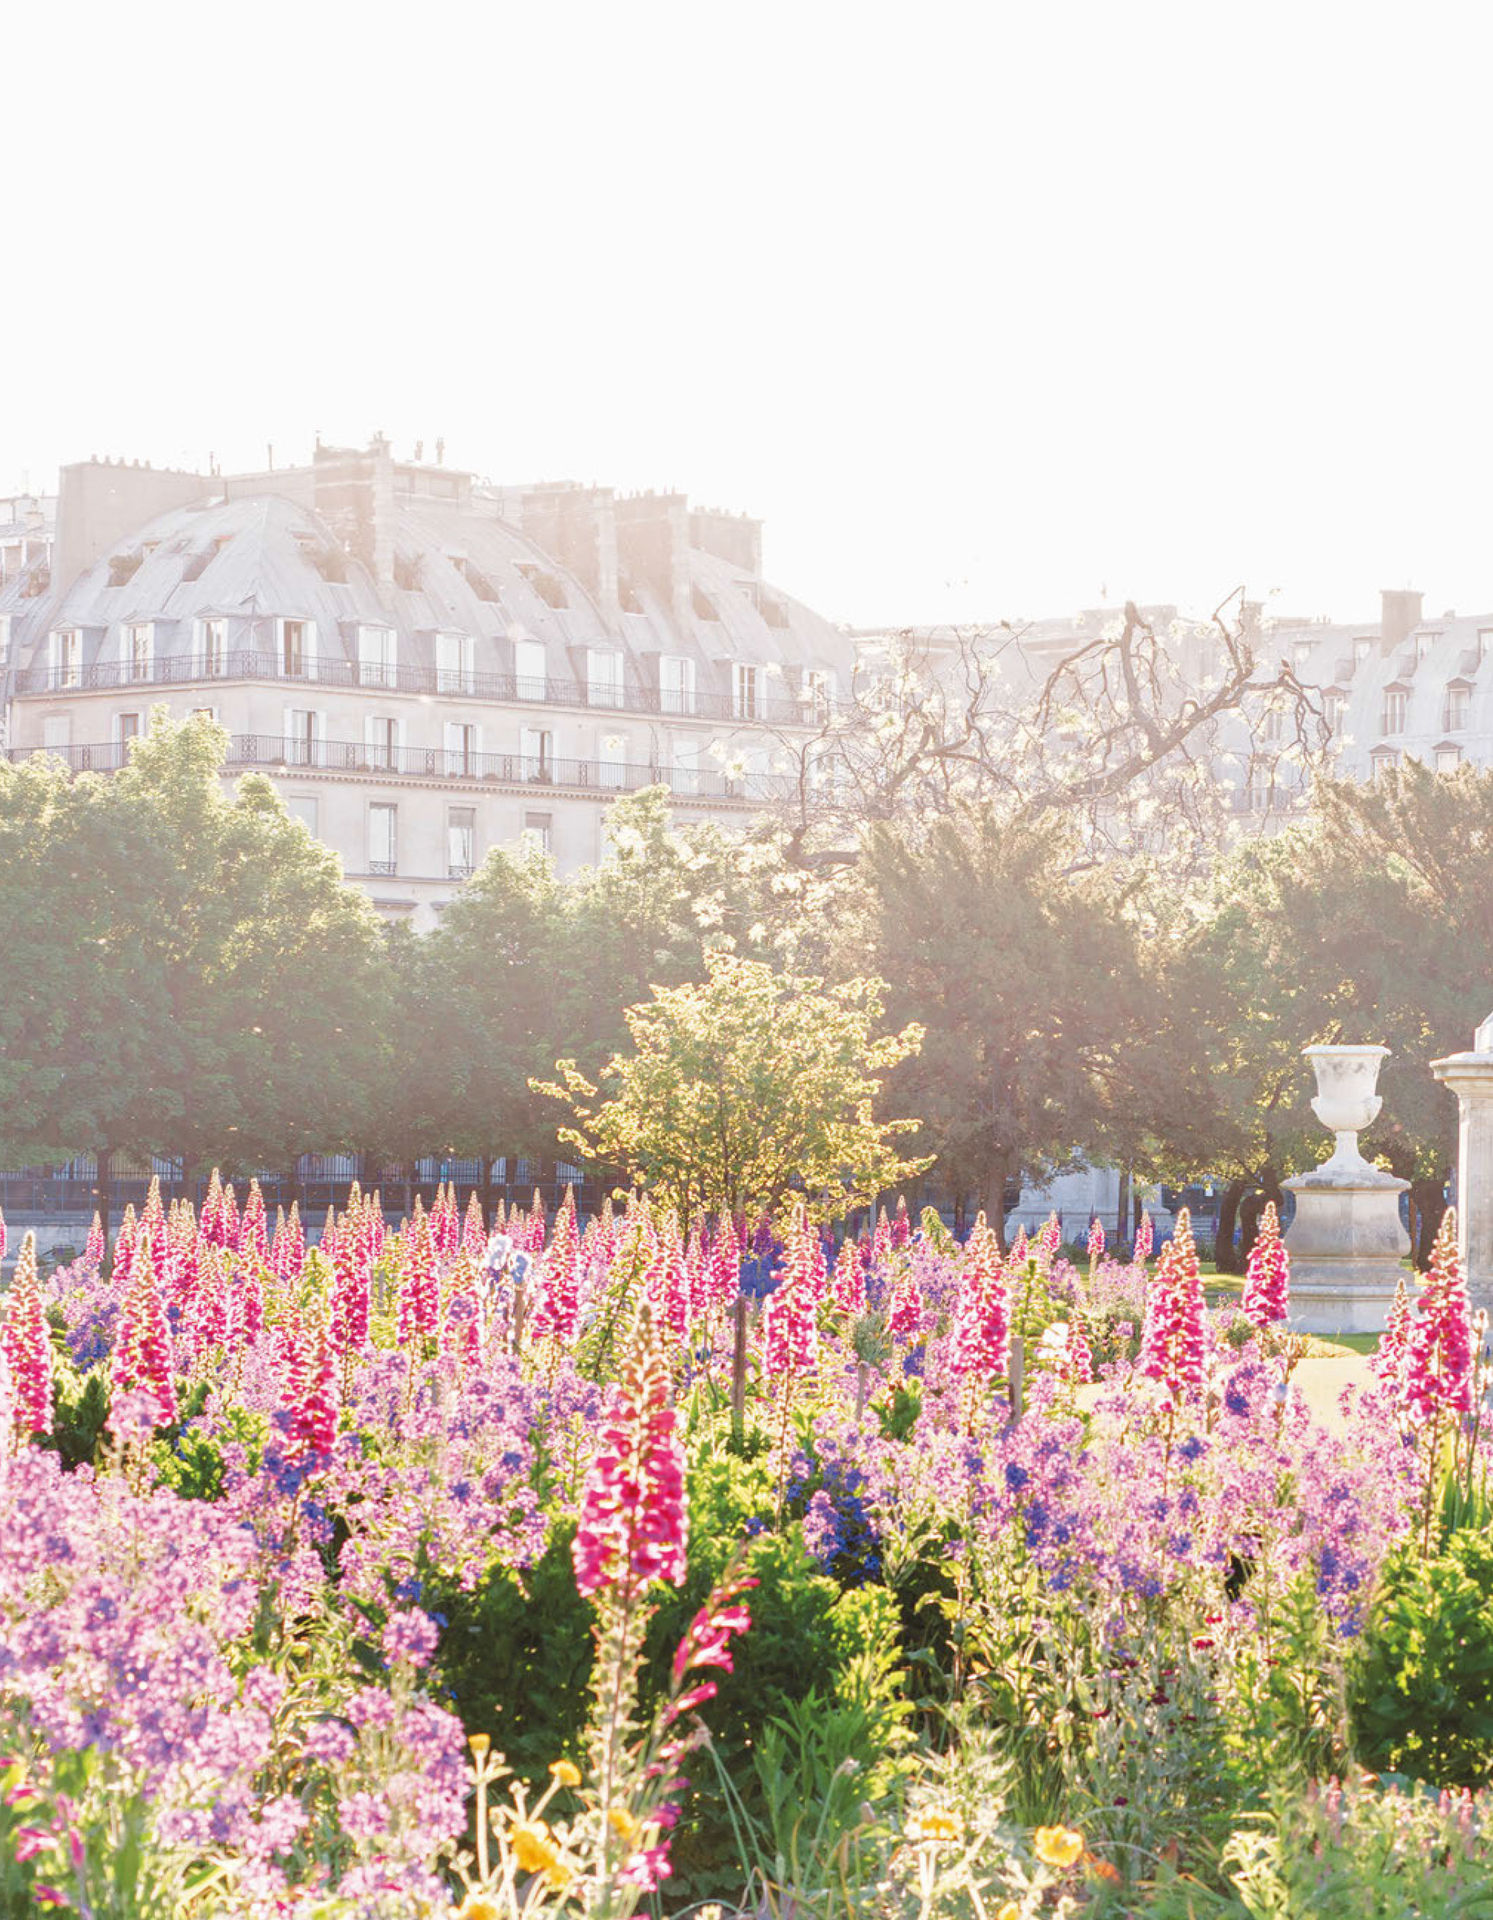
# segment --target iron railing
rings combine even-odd
[[[299,772],[355,773],[397,784],[402,780],[435,779],[597,793],[619,793],[661,783],[678,799],[761,802],[791,798],[796,786],[791,775],[746,771],[734,775],[717,769],[681,769],[657,765],[407,746],[392,749],[347,741],[311,741],[274,735],[231,735],[226,765],[235,770],[257,767],[280,777]],[[63,759],[74,772],[114,772],[128,763],[129,741],[8,748],[6,758],[19,762],[44,753]]]
[[[86,666],[34,666],[19,670],[14,679],[16,696],[206,684],[222,681],[275,681],[303,690],[315,687],[385,690],[477,701],[575,707],[674,718],[698,718],[761,725],[805,726],[823,724],[827,714],[823,693],[806,693],[802,699],[770,698],[760,691],[749,704],[728,696],[562,678],[469,672],[454,668],[361,662],[333,656],[305,656],[289,667],[278,650],[232,648],[213,656],[195,653],[156,657],[138,674],[130,661],[97,662]]]

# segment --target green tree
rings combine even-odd
[[[1014,826],[988,808],[967,808],[915,828],[883,824],[867,833],[861,868],[866,887],[862,918],[844,923],[850,939],[895,988],[890,1000],[893,1019],[915,1019],[926,1027],[925,1045],[899,1068],[893,1083],[897,1100],[924,1116],[940,1175],[953,1193],[976,1200],[998,1226],[1004,1218],[1007,1184],[1022,1176],[1039,1183],[1083,1155],[1138,1166],[1153,1150],[1160,1089],[1136,1071],[1155,1011],[1155,993],[1139,962],[1135,929],[1124,903],[1097,874],[1067,872],[1065,840],[1050,827]]]
[[[248,775],[228,794],[221,779],[227,735],[205,718],[174,723],[161,708],[120,774],[69,780],[58,766],[0,768],[0,814],[11,832],[32,835],[23,858],[0,871],[0,909],[7,921],[41,912],[24,965],[34,970],[49,922],[56,930],[45,980],[25,992],[29,1010],[6,1062],[6,1078],[32,1081],[50,1117],[6,1122],[7,1157],[43,1144],[53,1153],[97,1151],[103,1185],[112,1153],[122,1149],[180,1159],[189,1174],[214,1160],[236,1169],[286,1165],[302,1152],[351,1145],[386,1045],[377,916],[366,896],[343,883],[336,857],[289,816],[268,778]],[[52,876],[51,895],[38,890],[38,874]]]
[[[916,1050],[923,1036],[916,1024],[878,1037],[872,1032],[881,1020],[880,982],[858,979],[827,987],[820,979],[776,973],[764,963],[720,953],[706,957],[704,981],[677,987],[654,987],[652,1001],[626,1010],[633,1051],[613,1056],[602,1077],[604,1098],[570,1059],[559,1062],[560,1081],[537,1089],[568,1103],[577,1121],[559,1136],[593,1162],[623,1170],[681,1213],[755,1211],[800,1191],[817,1217],[833,1218],[906,1180],[929,1163],[903,1157],[895,1141],[919,1125],[911,1120],[879,1121],[872,1116],[884,1073]]]

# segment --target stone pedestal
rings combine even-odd
[[[1295,1217],[1284,1239],[1291,1258],[1291,1327],[1299,1331],[1324,1334],[1383,1330],[1410,1243],[1399,1216],[1399,1200],[1409,1183],[1376,1169],[1358,1152],[1357,1133],[1377,1116],[1382,1103],[1375,1090],[1379,1066],[1389,1050],[1378,1046],[1323,1046],[1304,1049],[1315,1069],[1319,1088],[1312,1110],[1338,1137],[1333,1155],[1313,1172],[1284,1182],[1295,1197]]]
[[[1474,1306],[1493,1308],[1493,1018],[1492,1014],[1476,1031],[1473,1050],[1432,1062],[1432,1072],[1456,1094],[1459,1104],[1459,1139],[1457,1180],[1458,1244]]]

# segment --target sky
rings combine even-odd
[[[1134,598],[1205,612],[1239,585],[1283,615],[1374,613],[1382,586],[1421,587],[1428,611],[1493,609],[1493,147],[1486,101],[1493,14],[1482,5],[1043,1],[654,3],[222,0],[48,3],[7,10],[0,150],[7,190],[0,487],[50,487],[61,462],[108,454],[172,465],[296,463],[322,439],[362,445],[376,432],[502,483],[561,478],[680,491],[763,519],[768,577],[833,619],[857,626],[1034,617]]]

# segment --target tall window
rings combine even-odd
[[[324,715],[311,710],[285,709],[285,758],[289,764],[305,766],[321,764],[324,733]]]
[[[1313,650],[1313,643],[1309,640],[1298,640],[1293,647],[1293,659],[1295,667],[1299,670],[1309,664]]]
[[[1417,661],[1424,660],[1431,651],[1433,646],[1441,637],[1439,632],[1421,632],[1415,636],[1415,653]]]
[[[368,763],[372,767],[384,770],[397,770],[400,764],[400,722],[396,717],[368,714],[365,718],[365,745]]]
[[[313,837],[317,836],[319,829],[319,806],[318,797],[314,795],[293,795],[286,798],[285,803],[290,816],[300,822]]]
[[[760,718],[760,669],[755,665],[736,663],[733,668],[733,716],[739,719],[754,720]]]
[[[475,680],[475,643],[472,636],[451,632],[443,632],[436,635],[436,661],[437,691],[444,693],[471,693]]]
[[[1464,730],[1468,726],[1470,691],[1466,686],[1454,684],[1448,686],[1445,691],[1443,711],[1443,729],[1448,732]]]
[[[660,657],[660,710],[666,714],[693,714],[696,710],[696,663],[692,658],[666,655]]]
[[[1344,693],[1334,690],[1326,693],[1323,698],[1323,713],[1326,724],[1330,731],[1337,732],[1341,727],[1346,703]]]
[[[1282,739],[1284,730],[1284,717],[1280,706],[1272,705],[1267,707],[1262,717],[1262,725],[1261,730],[1263,739],[1268,742],[1278,742]]]
[[[396,683],[396,634],[393,628],[375,626],[359,626],[358,634],[359,681],[364,686],[393,687]]]
[[[523,763],[523,777],[532,781],[551,782],[554,778],[553,745],[553,733],[546,729],[523,728],[521,732],[521,751]]]
[[[474,777],[479,771],[480,731],[477,725],[447,722],[444,728],[444,750],[445,772],[449,775]]]
[[[469,806],[451,806],[447,814],[448,872],[452,879],[466,879],[475,869],[475,851],[476,809]]]
[[[115,724],[115,737],[123,758],[127,752],[129,742],[139,737],[141,730],[141,716],[138,710],[117,714]]]
[[[808,669],[803,676],[802,697],[808,718],[813,722],[822,725],[829,719],[835,692],[835,676],[829,669]]]
[[[605,787],[620,789],[625,783],[627,744],[625,737],[617,734],[603,734],[598,741],[598,783]]]
[[[81,685],[81,630],[74,628],[55,630],[50,636],[51,666],[50,679],[53,689],[73,688]]]
[[[1463,756],[1460,745],[1449,745],[1437,748],[1435,758],[1435,770],[1440,774],[1455,772],[1462,762]]]
[[[299,619],[281,619],[280,624],[281,670],[285,677],[307,677],[311,664],[311,652],[307,622]]]
[[[1366,662],[1370,657],[1374,643],[1371,637],[1360,637],[1354,640],[1354,656],[1355,662],[1360,663]]]
[[[518,699],[541,700],[547,698],[547,668],[546,651],[543,643],[530,640],[519,640],[514,643],[516,692]]]
[[[1371,767],[1371,778],[1377,780],[1395,767],[1399,757],[1397,752],[1392,749],[1378,748],[1373,751],[1370,757]]]
[[[128,625],[125,630],[124,647],[126,678],[132,681],[149,680],[152,676],[154,632],[152,623],[147,622]]]
[[[200,674],[204,677],[220,677],[226,672],[227,636],[227,621],[221,618],[211,618],[198,621],[198,657]]]
[[[553,851],[553,817],[552,813],[527,811],[524,815],[523,838],[546,854]]]
[[[1385,735],[1397,734],[1404,730],[1406,714],[1406,694],[1404,689],[1391,687],[1384,691],[1381,709],[1381,733]]]
[[[397,806],[392,803],[370,803],[368,814],[369,850],[369,869],[371,873],[391,875],[397,872]]]
[[[587,695],[589,704],[616,707],[623,703],[623,656],[620,650],[592,648],[587,652]]]

